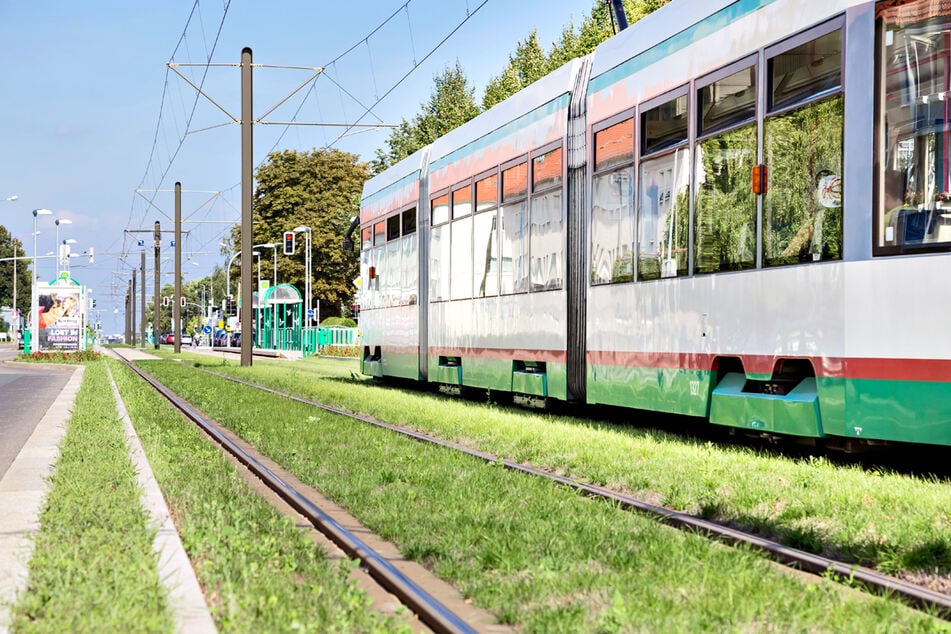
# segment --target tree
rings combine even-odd
[[[524,41],[518,43],[515,53],[509,56],[508,65],[501,75],[490,80],[486,88],[482,105],[483,109],[488,109],[536,81],[546,75],[549,71],[549,66],[544,52],[538,42],[537,33],[534,29]]]
[[[352,217],[359,214],[359,202],[363,184],[369,176],[368,166],[355,155],[334,149],[305,152],[286,150],[271,153],[266,161],[256,172],[254,243],[281,243],[284,232],[299,226],[310,226],[312,241],[312,292],[315,308],[320,301],[321,316],[339,316],[342,305],[352,304],[355,288],[351,282],[359,275],[359,263],[357,253],[342,251],[342,238]],[[304,236],[299,233],[295,255],[278,257],[278,283],[291,283],[303,292],[306,280],[305,271]],[[233,244],[240,244],[240,225],[232,229]],[[241,274],[236,266],[232,271],[233,280]]]
[[[16,271],[16,306],[25,314],[29,309],[32,289],[31,282],[31,260],[22,259],[17,261],[15,266],[13,260],[9,260],[0,262],[0,306],[13,307],[14,268]],[[0,225],[0,258],[22,257],[26,255],[20,240],[13,237],[5,226]]]
[[[474,99],[474,89],[469,83],[461,66],[457,60],[455,66],[445,68],[443,72],[434,78],[434,88],[429,99],[411,121],[403,119],[399,126],[392,131],[385,143],[385,149],[381,148],[376,151],[376,157],[371,163],[372,173],[379,173],[478,115],[480,110]]]

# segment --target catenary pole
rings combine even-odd
[[[140,257],[140,274],[142,291],[140,299],[141,311],[140,333],[143,350],[146,344],[146,291],[146,254],[144,249],[142,249]]]
[[[160,346],[159,342],[160,322],[160,313],[159,306],[161,294],[160,280],[161,270],[160,260],[161,252],[161,230],[160,221],[155,221],[154,226],[154,283],[153,306],[153,343],[154,349],[158,350]]]
[[[241,222],[241,253],[251,254],[254,244],[252,230],[253,154],[252,71],[252,49],[246,46],[241,52],[241,197],[242,201]],[[242,333],[241,342],[241,367],[252,366],[253,320],[252,306],[253,262],[252,257],[242,257],[240,291],[241,302],[240,319]]]
[[[174,338],[173,347],[176,354],[180,353],[182,327],[181,320],[181,299],[182,295],[181,280],[181,254],[182,250],[181,243],[181,182],[175,182],[175,189],[174,199],[175,211],[175,230],[174,234],[175,238],[175,245],[174,249],[175,257],[175,270],[173,318],[173,328]]]

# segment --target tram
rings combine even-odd
[[[715,424],[842,445],[892,441],[951,445],[951,6],[946,0],[708,0],[674,0],[579,59],[572,61],[365,183],[360,212],[362,373],[509,392],[522,400],[561,400],[683,414]]]

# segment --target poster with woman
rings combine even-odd
[[[39,350],[81,350],[83,325],[82,302],[82,287],[42,286],[38,289],[36,311],[37,310]]]

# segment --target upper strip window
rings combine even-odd
[[[699,108],[699,135],[705,135],[753,119],[756,114],[755,66],[747,68],[716,81],[698,90]]]
[[[379,246],[384,244],[386,240],[386,221],[382,220],[374,224],[374,246]]]
[[[452,192],[452,218],[461,218],[470,215],[472,210],[472,188],[470,184],[466,185]]]
[[[448,222],[450,218],[449,199],[449,194],[447,193],[433,199],[431,203],[431,225],[434,226]]]
[[[560,186],[562,182],[562,148],[559,147],[533,159],[533,191],[538,191],[552,187]]]
[[[408,235],[416,232],[417,227],[416,208],[412,208],[402,212],[402,231],[403,235]]]
[[[493,174],[476,182],[476,210],[480,211],[497,206],[498,200],[498,174]]]
[[[373,246],[373,239],[372,241],[373,230],[372,226],[367,226],[362,228],[362,250],[367,250]]]
[[[502,196],[503,203],[526,196],[527,192],[528,177],[527,172],[527,162],[522,162],[502,172],[502,181],[503,185]]]
[[[599,131],[595,133],[595,172],[632,161],[634,154],[634,118],[629,118]]]
[[[400,214],[393,215],[387,219],[386,240],[389,241],[399,238],[401,234],[401,218]]]
[[[688,102],[687,95],[683,94],[643,112],[641,116],[641,124],[642,152],[646,154],[661,150],[678,144],[687,140],[688,134]]]
[[[842,48],[842,30],[838,29],[772,57],[768,62],[769,90],[769,110],[773,111],[841,88]]]

